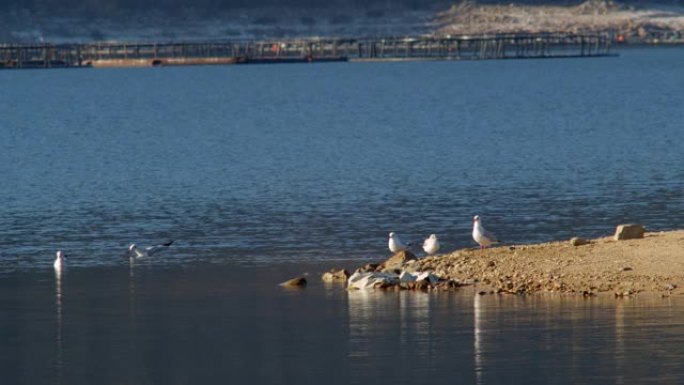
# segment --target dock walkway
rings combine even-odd
[[[474,36],[470,35],[437,37],[426,36],[374,38],[317,38],[282,40],[199,42],[106,42],[63,44],[0,44],[0,68],[116,67],[230,64],[278,63],[361,60],[472,60],[611,56],[611,40],[607,37],[595,35],[560,34],[508,34]]]

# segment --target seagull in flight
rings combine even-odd
[[[423,247],[423,249],[427,255],[430,255],[435,253],[439,250],[440,246],[439,242],[436,235],[435,234],[431,234],[428,238],[424,240]]]
[[[404,244],[397,234],[393,233],[395,232],[390,232],[389,234],[389,238],[388,245],[391,252],[396,253],[400,251],[406,250],[408,244]]]
[[[58,250],[56,253],[56,258],[53,264],[54,269],[58,272],[60,272],[64,266],[65,261],[66,257],[62,251]]]
[[[151,256],[156,253],[160,251],[169,247],[175,241],[171,240],[171,241],[155,246],[147,247],[141,250],[135,244],[131,244],[128,248],[128,255],[132,257],[139,258]]]
[[[473,229],[472,236],[475,241],[480,245],[481,250],[493,244],[500,243],[499,239],[492,233],[488,231],[482,226],[480,217],[477,215],[473,217]]]

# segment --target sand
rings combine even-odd
[[[590,244],[575,247],[566,241],[529,245],[509,245],[484,249],[464,249],[419,260],[420,270],[432,270],[440,277],[473,284],[481,293],[506,293],[525,294],[545,292],[575,293],[585,295],[614,295],[621,296],[645,293],[664,295],[684,294],[684,230],[646,233],[643,239],[617,241],[610,237],[591,240]]]

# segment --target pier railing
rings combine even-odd
[[[32,68],[110,66],[147,66],[170,65],[266,63],[321,61],[370,60],[473,60],[529,58],[587,57],[610,56],[610,38],[598,35],[560,34],[507,34],[503,35],[424,36],[373,38],[320,38],[277,40],[250,40],[207,42],[108,42],[73,44],[0,45],[0,68]]]

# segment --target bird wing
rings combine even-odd
[[[498,243],[500,242],[498,238],[491,232],[483,228],[482,229],[482,235],[489,240],[494,243]]]
[[[146,248],[146,253],[151,256],[157,252],[170,246],[174,241],[173,240],[159,245]]]

